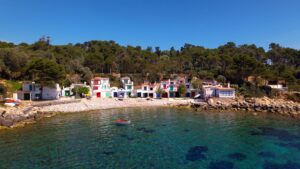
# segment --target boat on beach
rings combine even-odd
[[[6,106],[13,107],[17,106],[22,102],[19,100],[12,99],[10,98],[6,98],[5,101],[4,105]]]

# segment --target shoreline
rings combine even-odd
[[[44,101],[38,102],[25,102],[19,107],[13,107],[4,109],[0,107],[0,129],[15,128],[22,127],[28,124],[34,123],[39,120],[46,117],[51,117],[60,114],[73,113],[88,112],[106,110],[110,109],[131,108],[156,107],[164,107],[187,108],[193,109],[195,111],[218,111],[222,112],[229,111],[235,111],[252,113],[256,115],[260,113],[269,113],[287,116],[294,118],[300,118],[300,104],[295,102],[265,98],[238,99],[224,99],[212,98],[205,102],[201,101],[196,103],[193,99],[157,99],[147,100],[143,98],[129,98],[122,101],[110,98],[106,99],[94,99],[89,100],[86,99],[74,100]]]
[[[190,105],[191,99],[167,99],[151,100],[141,99],[129,98],[122,101],[115,99],[93,99],[89,100],[85,99],[76,100],[60,101],[49,101],[33,102],[23,103],[23,105],[19,107],[13,107],[5,109],[0,110],[0,130],[3,129],[22,127],[28,124],[34,123],[39,120],[46,117],[50,117],[54,116],[58,114],[75,113],[85,112],[98,111],[112,109],[128,108],[159,107],[169,107],[186,106]]]

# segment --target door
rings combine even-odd
[[[101,97],[101,93],[99,92],[97,93],[96,94],[97,98],[100,98]]]
[[[153,92],[152,94],[151,92],[149,95],[150,98],[153,98],[154,96]]]
[[[24,93],[24,100],[30,100],[30,93]]]
[[[70,96],[70,91],[68,90],[65,91],[65,96]]]

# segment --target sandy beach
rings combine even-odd
[[[121,101],[117,99],[90,99],[92,100],[82,99],[80,102],[74,103],[63,104],[46,106],[41,107],[39,111],[46,112],[80,112],[87,111],[100,110],[116,108],[138,107],[156,107],[169,106],[188,105],[193,100],[191,99],[157,99],[149,100],[138,98],[129,98],[122,101]]]

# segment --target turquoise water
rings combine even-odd
[[[0,168],[4,169],[65,168],[75,168],[125,169],[129,168],[144,169],[152,168],[159,169],[183,169],[187,168],[212,169],[227,169],[231,168],[238,169],[300,169],[300,123],[296,120],[277,116],[265,115],[254,116],[249,113],[202,113],[189,110],[181,110],[165,108],[140,108],[136,109],[108,110],[99,112],[66,114],[44,119],[35,124],[17,129],[0,131]],[[128,126],[116,126],[111,122],[118,118],[124,118],[132,120],[132,124]]]

